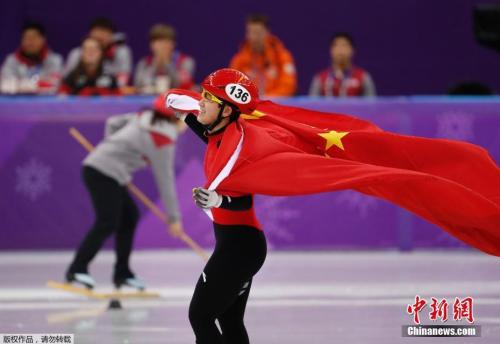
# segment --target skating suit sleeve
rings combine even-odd
[[[228,210],[237,211],[242,211],[251,209],[253,205],[253,199],[251,195],[244,195],[238,197],[222,196],[223,198],[220,208]]]
[[[190,113],[185,117],[184,121],[195,134],[202,140],[207,144],[208,143],[208,139],[205,135],[205,129],[202,124],[198,122],[195,115],[191,113]]]

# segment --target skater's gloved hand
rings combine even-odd
[[[177,89],[171,89],[164,95],[165,103],[166,107],[174,111],[176,117],[181,118],[189,113],[198,114],[200,110],[199,102],[201,99],[201,94],[193,91]]]
[[[209,209],[215,207],[219,208],[223,200],[222,196],[213,191],[200,187],[193,189],[193,198],[197,206],[204,209]]]
[[[178,238],[184,235],[184,231],[183,229],[182,222],[181,221],[177,221],[169,224],[169,226],[168,230],[169,234],[176,238]]]

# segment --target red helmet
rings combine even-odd
[[[153,105],[153,109],[157,112],[165,116],[166,117],[171,117],[175,116],[175,115],[174,111],[167,107],[165,103],[165,94],[162,94],[155,98]]]
[[[237,70],[228,68],[224,68],[216,71],[207,76],[201,85],[203,89],[220,99],[236,106],[242,113],[251,114],[256,108],[258,101],[258,89],[254,83],[243,73]]]

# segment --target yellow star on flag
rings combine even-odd
[[[250,120],[258,119],[266,115],[263,112],[256,110],[251,114],[242,114],[241,116],[243,119]]]
[[[344,150],[343,144],[341,140],[344,136],[345,136],[350,133],[348,132],[338,132],[333,130],[329,132],[317,134],[322,137],[326,140],[326,146],[325,151],[327,151],[334,145],[343,150]]]

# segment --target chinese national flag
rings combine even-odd
[[[243,119],[228,126],[208,175],[207,187],[211,186],[221,193],[249,193],[269,195],[299,195],[349,189],[386,200],[406,209],[435,224],[466,243],[489,254],[500,256],[500,170],[486,150],[476,145],[458,141],[407,136],[386,132],[369,122],[346,115],[324,113],[279,105],[264,100],[252,115],[242,115]]]

